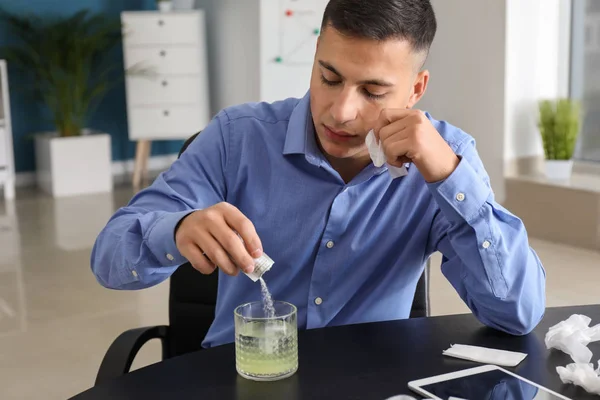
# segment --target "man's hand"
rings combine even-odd
[[[456,168],[460,161],[458,157],[437,131],[422,111],[407,109],[384,109],[376,123],[374,130],[375,135],[378,140],[382,141],[388,164],[399,167],[408,162],[414,163],[427,182],[437,182],[446,179]]]
[[[196,269],[204,274],[210,274],[218,267],[228,275],[237,275],[240,268],[246,272],[252,272],[254,268],[254,259],[262,256],[262,245],[252,222],[235,207],[227,203],[223,202],[205,209],[188,214],[180,223],[175,234],[176,244],[179,251],[192,265]],[[238,237],[237,232],[242,237],[243,241]]]

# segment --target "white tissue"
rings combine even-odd
[[[467,360],[474,361],[486,364],[493,364],[501,366],[513,367],[519,364],[527,355],[526,353],[508,351],[476,346],[458,344],[454,344],[448,349],[442,352],[444,355]]]
[[[377,167],[381,167],[386,163],[386,159],[381,142],[377,143],[373,130],[370,130],[366,137],[365,142],[374,165]],[[405,166],[401,167],[397,167],[388,165],[388,171],[393,179],[404,176],[408,174],[407,168]]]
[[[547,349],[556,348],[570,355],[575,363],[587,364],[591,361],[592,353],[587,347],[589,343],[600,340],[600,324],[590,327],[589,326],[591,319],[585,315],[574,314],[566,320],[559,323],[551,327],[546,335],[545,342]]]
[[[599,362],[599,368],[596,370],[593,369],[593,365],[590,363],[574,363],[570,364],[565,367],[557,367],[557,371],[563,383],[571,383],[581,387],[585,390],[590,393],[600,394],[600,360]]]
[[[571,383],[581,387],[585,390],[590,393],[600,394],[600,360],[598,369],[594,370],[591,363],[592,353],[587,347],[589,343],[600,340],[600,323],[590,328],[589,326],[591,319],[584,315],[574,314],[567,319],[551,327],[546,335],[545,342],[548,349],[555,348],[560,350],[570,355],[575,362],[564,367],[557,367],[557,371],[563,383]]]

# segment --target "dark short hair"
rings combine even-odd
[[[428,53],[437,29],[436,17],[430,0],[330,0],[326,7],[322,23],[322,30],[330,26],[343,34],[351,37],[371,39],[381,41],[392,39],[406,40],[411,44],[413,51]]]

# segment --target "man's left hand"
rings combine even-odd
[[[388,164],[399,167],[408,162],[413,163],[421,173],[427,182],[436,182],[444,180],[456,169],[460,160],[422,111],[410,109],[383,109],[373,131],[377,139],[382,141]]]

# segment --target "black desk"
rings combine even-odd
[[[528,357],[517,367],[509,370],[576,400],[597,399],[575,385],[562,385],[555,368],[572,362],[569,356],[557,350],[550,351],[545,348],[544,338],[548,328],[575,313],[583,314],[592,318],[592,324],[600,323],[600,306],[583,306],[579,307],[549,308],[543,321],[532,334],[522,337],[513,337],[482,326],[472,315],[463,315],[416,319],[330,328],[299,332],[299,370],[295,375],[285,380],[274,382],[252,382],[239,377],[235,368],[234,345],[227,345],[178,357],[143,368],[106,384],[95,387],[75,397],[78,400],[105,399],[198,399],[291,399],[373,399],[382,400],[397,394],[409,394],[419,398],[408,389],[407,381],[471,367],[479,364],[443,356],[442,351],[454,343],[478,345],[528,353]],[[594,355],[594,364],[600,357],[600,344],[594,342],[590,347]]]

